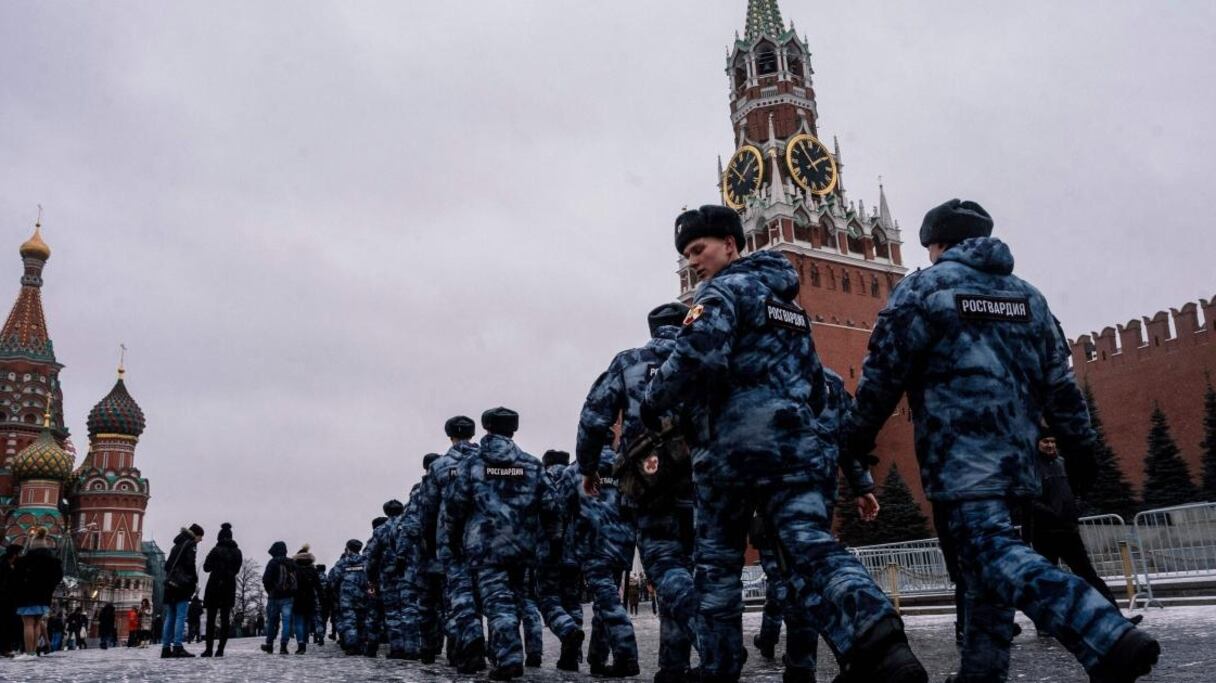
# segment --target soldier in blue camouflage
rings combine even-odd
[[[459,673],[472,674],[485,668],[485,636],[472,575],[462,552],[452,552],[462,540],[449,537],[448,505],[454,492],[453,485],[462,472],[462,462],[478,454],[479,446],[471,441],[475,433],[475,423],[471,418],[461,415],[446,420],[445,433],[451,443],[451,448],[432,464],[430,470],[430,481],[421,511],[421,520],[428,525],[433,510],[435,515],[435,553],[445,570],[444,612],[447,618],[447,630],[451,638],[448,654],[449,662],[456,666]],[[433,499],[437,493],[439,501],[436,507]]]
[[[536,593],[536,570],[531,570],[525,580],[525,590],[521,617],[523,629],[523,637],[526,667],[536,668],[541,666],[543,659],[543,641],[544,623],[539,610],[538,601]]]
[[[900,618],[861,564],[832,537],[830,512],[836,486],[837,443],[820,429],[817,418],[824,405],[824,374],[812,340],[809,316],[795,303],[799,287],[797,272],[782,254],[767,251],[740,257],[744,242],[739,215],[726,207],[706,206],[683,214],[676,220],[675,245],[702,281],[672,352],[649,384],[641,412],[644,424],[657,430],[662,413],[679,411],[692,449],[697,536],[696,583],[701,600],[703,681],[737,681],[743,664],[741,574],[747,532],[754,513],[764,515],[774,532],[774,544],[787,557],[788,579],[798,599],[847,666],[870,675],[867,680],[923,682],[928,676],[908,647]]]
[[[361,552],[364,544],[357,539],[351,539],[346,544],[344,553],[330,570],[327,581],[337,598],[335,623],[339,636],[339,643],[345,653],[349,655],[363,654],[365,646],[365,634],[364,627],[368,603],[368,584],[366,570],[366,561]]]
[[[1072,372],[1066,340],[1042,293],[1013,274],[1014,260],[1007,245],[991,237],[993,220],[977,203],[955,199],[928,212],[919,235],[934,265],[905,278],[891,295],[874,328],[846,435],[845,457],[867,453],[878,431],[906,392],[913,413],[916,451],[926,495],[940,510],[958,550],[966,601],[962,663],[956,681],[1005,681],[1016,607],[1031,617],[1038,629],[1051,633],[1075,655],[1094,681],[1131,681],[1149,671],[1159,656],[1159,644],[1125,619],[1119,611],[1081,579],[1050,564],[1019,540],[1010,517],[1010,500],[1025,500],[1040,493],[1035,456],[1041,418],[1061,440],[1072,482],[1083,486],[1093,477],[1092,432],[1087,409]]]
[[[385,611],[385,604],[382,595],[377,592],[376,585],[378,578],[368,571],[366,576],[368,584],[368,603],[365,616],[365,643],[364,656],[376,658],[380,642],[386,634]],[[377,530],[385,527],[389,518],[385,516],[378,516],[371,521],[372,535],[364,545],[362,553],[366,564],[370,558],[370,554],[378,544],[376,540]],[[382,539],[385,532],[381,532]]]
[[[577,671],[581,655],[581,646],[585,637],[581,599],[583,591],[582,576],[574,550],[574,525],[570,508],[559,503],[547,526],[548,553],[540,559],[536,582],[539,606],[544,621],[550,630],[563,644],[556,666],[559,670]],[[542,457],[547,482],[556,501],[571,501],[581,481],[577,468],[570,467],[570,454],[564,451],[548,450]]]
[[[403,580],[403,601],[407,606],[405,613],[410,643],[406,659],[418,659],[427,664],[433,663],[442,646],[443,635],[440,614],[442,599],[442,567],[435,554],[436,527],[440,494],[438,483],[430,473],[430,469],[441,456],[435,452],[423,456],[424,477],[412,487],[405,513],[402,518],[402,539],[408,539],[408,548],[405,552],[409,558]]]
[[[404,549],[396,537],[406,507],[400,501],[393,499],[384,503],[382,508],[388,520],[374,529],[372,537],[364,548],[364,554],[367,559],[367,573],[370,591],[383,607],[385,633],[389,639],[389,659],[406,659],[408,621],[406,617],[406,604],[401,591],[406,558],[402,554]],[[368,648],[374,652],[378,649],[378,643],[368,642]]]
[[[690,666],[690,655],[698,634],[699,602],[693,579],[693,550],[694,534],[691,472],[682,471],[671,480],[671,489],[643,501],[632,501],[637,508],[637,544],[646,576],[653,582],[660,605],[659,671],[655,678],[657,683],[684,681]],[[598,471],[597,454],[613,439],[612,428],[619,418],[621,422],[620,452],[627,452],[646,431],[639,418],[640,405],[651,375],[670,354],[681,325],[689,309],[680,302],[658,306],[647,315],[651,338],[646,345],[619,353],[592,386],[580,415],[578,450],[580,467],[585,475],[594,479]]]
[[[579,558],[584,578],[593,599],[592,631],[587,653],[589,672],[593,675],[624,677],[637,675],[639,671],[637,644],[631,620],[621,601],[620,591],[622,575],[632,566],[636,540],[635,510],[620,494],[613,476],[615,452],[606,444],[601,450],[596,467],[584,480],[585,485],[576,488],[571,496],[560,504],[576,511],[575,522],[576,553]],[[609,653],[613,660],[612,666],[606,665]],[[579,469],[584,468],[580,452]]]
[[[490,644],[494,666],[490,673],[491,680],[508,680],[523,676],[524,662],[520,630],[526,579],[536,560],[546,552],[542,517],[547,516],[553,504],[540,460],[520,450],[512,438],[518,427],[518,413],[502,407],[485,411],[482,416],[482,426],[488,433],[481,440],[478,455],[462,460],[460,473],[452,483],[452,494],[447,503],[447,519],[450,548],[462,556],[472,571],[489,626]]]

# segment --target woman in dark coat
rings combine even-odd
[[[297,569],[297,590],[293,603],[293,625],[297,641],[296,654],[304,654],[309,637],[315,630],[315,620],[320,612],[320,599],[323,588],[314,567],[315,557],[309,551],[309,545],[305,544],[293,558]]]
[[[24,632],[25,657],[33,656],[37,651],[37,644],[40,633],[50,643],[44,618],[49,613],[53,594],[62,579],[62,568],[59,560],[52,550],[53,544],[47,536],[47,529],[39,527],[35,529],[27,544],[25,553],[18,559],[14,569],[15,590],[13,599],[17,614],[22,617]]]
[[[165,563],[164,611],[161,658],[182,657],[194,657],[182,647],[189,600],[197,590],[198,583],[197,566],[197,544],[205,534],[201,526],[194,524],[187,528],[183,528],[174,541],[174,546]]]
[[[210,574],[205,591],[204,602],[206,610],[206,647],[201,656],[208,657],[212,656],[223,657],[224,649],[230,630],[230,617],[235,598],[236,583],[243,561],[242,553],[233,537],[230,523],[223,523],[217,538],[217,544],[208,554],[204,563],[204,571]],[[213,651],[213,642],[215,638],[215,622],[217,610],[220,618],[219,646]]]

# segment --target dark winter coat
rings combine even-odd
[[[287,557],[287,547],[285,543],[277,540],[268,551],[272,558],[267,564],[263,576],[263,586],[269,598],[276,599],[294,598],[296,591],[286,590],[280,590],[280,576],[289,573],[296,573],[293,561]]]
[[[63,575],[60,560],[50,548],[36,548],[29,551],[19,558],[13,572],[12,581],[14,588],[13,607],[51,606],[54,591],[59,584]]]
[[[232,608],[235,602],[236,580],[243,562],[242,552],[235,541],[228,539],[218,541],[216,545],[208,554],[204,562],[204,571],[210,573],[204,596],[205,606],[209,608]]]
[[[116,612],[115,608],[112,604],[108,604],[102,608],[98,617],[98,624],[99,634],[114,634],[116,631],[116,625],[115,620]]]
[[[1032,501],[1032,511],[1034,515],[1034,531],[1076,530],[1079,516],[1076,501],[1068,480],[1063,460],[1060,456],[1049,456],[1039,453],[1036,462],[1042,488],[1042,494]]]
[[[178,603],[188,601],[197,590],[198,582],[197,565],[197,539],[189,529],[183,527],[174,541],[174,546],[165,563],[164,603]]]
[[[187,610],[187,623],[196,626],[199,624],[204,610],[203,602],[195,596],[189,602]]]
[[[292,613],[307,617],[320,613],[320,601],[323,595],[324,587],[314,567],[315,558],[311,553],[303,552],[295,555],[293,559],[295,563],[297,580],[297,591],[294,597]]]

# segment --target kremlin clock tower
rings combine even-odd
[[[902,264],[900,227],[891,212],[881,183],[877,206],[868,210],[863,202],[850,200],[845,190],[841,150],[834,138],[830,150],[820,126],[809,43],[783,22],[777,0],[749,0],[744,36],[735,40],[726,62],[735,150],[725,166],[719,161],[720,202],[740,212],[746,238],[745,253],[763,250],[779,251],[791,261],[801,277],[799,302],[812,318],[816,348],[824,363],[842,376],[851,392],[856,388],[873,324],[891,291],[908,271]],[[917,471],[909,412],[903,403],[879,437],[876,453],[882,461],[874,477],[880,482],[893,461],[906,473]],[[696,274],[681,257],[678,268],[682,301],[690,301],[698,283]],[[907,482],[919,500],[924,501],[918,478],[911,476]]]

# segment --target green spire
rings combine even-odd
[[[781,35],[783,31],[783,24],[777,0],[749,0],[746,27],[746,39],[752,40],[762,35],[768,35],[774,37]]]

